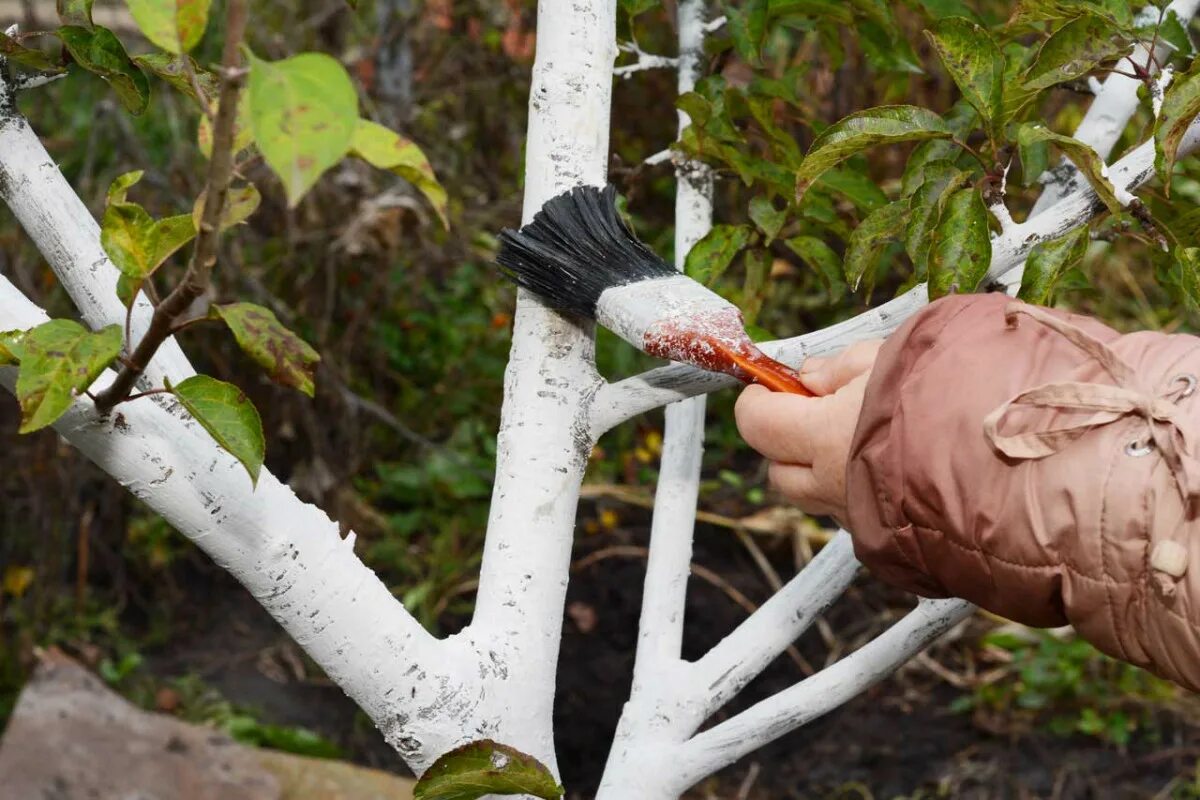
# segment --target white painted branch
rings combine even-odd
[[[664,738],[676,738],[681,722],[675,708],[674,679],[681,665],[683,628],[704,445],[706,398],[701,395],[667,406],[665,413],[664,444],[656,492],[631,694],[623,710],[603,779],[606,787],[624,787],[641,780],[641,763],[629,756]],[[713,209],[713,173],[707,165],[687,161],[676,166],[675,252],[677,269],[683,270],[687,254],[711,229]],[[677,8],[677,25],[679,32],[678,93],[691,92],[701,75],[704,37],[705,0],[683,0]],[[678,112],[680,134],[692,123],[686,113]],[[607,788],[600,795],[614,791]]]
[[[840,530],[837,535],[821,549],[808,565],[737,628],[687,670],[687,677],[697,691],[698,702],[692,710],[696,717],[693,729],[723,706],[801,636],[819,615],[837,600],[854,579],[859,567],[854,555],[850,534]]]
[[[554,766],[552,722],[553,696],[579,488],[593,442],[587,423],[587,407],[601,381],[594,368],[592,330],[545,307],[529,293],[520,292],[498,441],[497,467],[475,616],[467,635],[493,651],[504,672],[484,698],[486,733]],[[578,184],[604,185],[606,172],[615,35],[616,0],[543,0],[539,5],[536,62],[533,69],[527,149],[524,218],[527,223],[548,199]]]
[[[973,607],[960,600],[922,600],[918,607],[884,633],[830,668],[820,671],[796,685],[695,736],[675,752],[679,782],[672,787],[676,795],[711,773],[734,762],[752,751],[840,706],[890,674],[917,653],[972,613]]]
[[[633,63],[614,68],[613,73],[615,77],[627,78],[638,72],[657,69],[673,68],[679,66],[679,59],[648,53],[642,50],[636,43],[631,42],[617,46],[621,52],[635,54],[637,60]]]
[[[67,182],[27,121],[10,105],[12,99],[0,68],[0,197],[12,210],[71,296],[86,322],[94,329],[125,320],[125,309],[116,295],[117,272],[100,245],[100,229],[90,212]],[[193,368],[172,338],[164,344],[139,383],[142,388],[162,387],[164,375],[177,381],[194,374]],[[134,340],[140,339],[149,325],[153,307],[140,295],[131,321]]]
[[[403,608],[390,591],[353,553],[354,536],[342,539],[338,525],[317,508],[304,503],[264,469],[254,490],[244,469],[171,399],[159,396],[121,404],[108,420],[99,418],[91,401],[83,398],[55,426],[58,433],[191,540],[244,585],[323,670],[356,701],[417,771],[458,742],[458,731],[473,724],[478,697],[478,660],[461,642],[437,643]],[[0,330],[27,329],[47,320],[46,314],[0,275]],[[11,392],[16,370],[0,369],[0,380]],[[108,371],[93,388],[105,387],[115,375]]]
[[[636,415],[683,398],[739,385],[735,379],[690,367],[670,365],[604,386],[595,399],[592,428],[596,436]],[[899,297],[849,320],[819,331],[762,345],[765,352],[787,363],[800,364],[809,355],[826,355],[840,350],[856,341],[885,337],[928,302],[926,287],[920,284]],[[1036,244],[1059,237],[1091,219],[1104,208],[1089,186],[1083,185],[1044,212],[1013,227],[992,241],[993,255],[986,281],[999,280],[1022,262]],[[1154,141],[1145,141],[1109,168],[1109,177],[1115,185],[1131,193],[1153,177]],[[1193,122],[1184,137],[1179,150],[1181,155],[1194,153],[1200,143],[1200,122]]]

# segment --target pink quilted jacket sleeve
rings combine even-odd
[[[857,555],[878,577],[923,596],[960,596],[1007,618],[1037,626],[1071,625],[1101,650],[1195,689],[1200,688],[1200,524],[1196,518],[1200,486],[1196,449],[1200,430],[1200,338],[1146,332],[1122,335],[1091,319],[1030,306],[994,294],[943,298],[913,318],[883,346],[870,381],[848,466],[849,518]]]

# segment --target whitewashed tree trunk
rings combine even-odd
[[[599,435],[633,416],[670,403],[632,693],[622,718],[600,791],[603,800],[670,800],[709,774],[846,701],[886,675],[972,611],[961,601],[925,602],[881,637],[834,665],[702,733],[698,729],[803,632],[852,580],[857,569],[848,534],[842,532],[797,576],[711,651],[693,663],[681,659],[682,625],[703,440],[704,393],[735,385],[727,378],[676,364],[610,384],[595,373],[591,326],[563,317],[523,292],[519,299],[498,444],[497,468],[475,617],[463,633],[438,641],[425,631],[353,552],[354,539],[265,470],[254,490],[240,466],[166,396],[124,404],[109,418],[98,418],[91,401],[81,400],[54,427],[64,437],[236,577],[369,716],[418,773],[451,748],[481,738],[496,738],[555,766],[552,712],[562,621],[579,489],[589,453]],[[529,120],[525,220],[553,195],[578,184],[604,184],[615,45],[615,0],[541,0]],[[124,309],[115,297],[116,271],[100,248],[98,227],[16,108],[0,64],[0,195],[44,255],[92,328],[124,321]],[[1087,222],[1100,208],[1091,189],[1076,184],[994,240],[990,279],[1002,279],[1021,263],[1031,247]],[[830,354],[859,339],[886,335],[928,302],[923,285],[857,318],[765,348],[794,365],[811,354]],[[711,172],[697,164],[679,165],[676,250],[679,260],[711,224]],[[1104,153],[1133,113],[1136,86],[1109,79],[1079,134]],[[703,0],[679,1],[679,59],[638,55],[643,69],[678,64],[681,92],[698,78],[705,26]],[[0,275],[0,330],[30,328],[46,320],[46,314]],[[1110,168],[1113,183],[1133,191],[1152,175],[1153,147],[1143,143]],[[192,367],[174,342],[168,342],[145,375],[147,387],[192,375]],[[134,337],[145,330],[151,309],[143,302],[133,314]],[[1193,125],[1179,151],[1188,154],[1200,144],[1200,125]],[[1172,7],[1186,20],[1200,0],[1176,0]],[[0,367],[0,382],[12,390],[15,370]],[[113,380],[107,372],[94,389]]]

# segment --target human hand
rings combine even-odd
[[[748,444],[769,460],[769,480],[774,487],[808,513],[832,516],[843,524],[846,518],[846,470],[849,453],[868,381],[883,340],[872,340],[854,344],[835,357],[825,359],[809,358],[800,371],[802,380],[818,396],[813,398],[771,391],[759,385],[750,385],[741,394],[735,408],[736,424]]]

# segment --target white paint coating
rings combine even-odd
[[[599,323],[639,349],[644,349],[644,335],[657,322],[693,318],[716,310],[740,316],[737,307],[691,278],[680,275],[641,281],[605,290],[597,301],[596,318]]]

